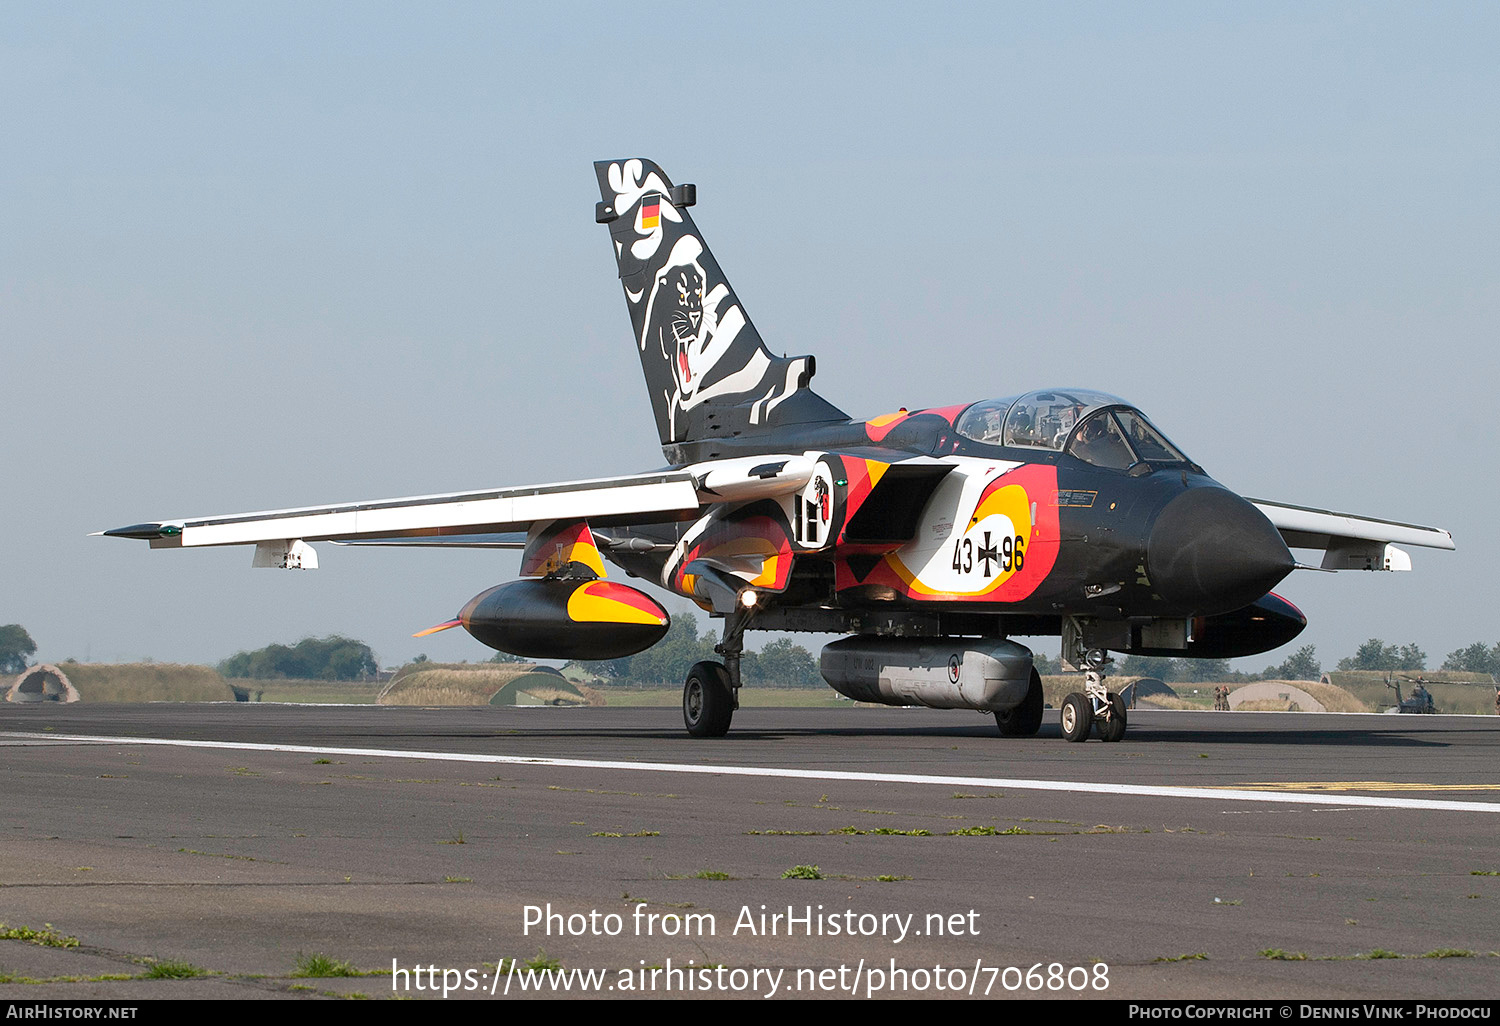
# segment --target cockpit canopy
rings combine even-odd
[[[958,420],[955,430],[962,436],[984,444],[1064,451],[1091,464],[1108,469],[1125,470],[1140,463],[1188,463],[1188,459],[1146,420],[1145,416],[1118,397],[1098,392],[1070,389],[1032,392],[1020,397],[983,401],[970,406]]]

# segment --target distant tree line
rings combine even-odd
[[[36,652],[36,645],[25,628],[18,624],[0,625],[0,673],[9,674],[19,674],[25,672],[29,664],[28,659]]]
[[[1197,682],[1220,679],[1231,673],[1227,660],[1216,660],[1130,655],[1118,661],[1112,673],[1127,676],[1153,677],[1166,682]]]
[[[1293,652],[1279,664],[1270,665],[1259,673],[1230,670],[1228,660],[1169,659],[1133,656],[1125,658],[1118,672],[1128,675],[1154,676],[1167,682],[1178,681],[1238,683],[1259,680],[1320,680],[1323,670],[1314,645],[1306,645]],[[1413,643],[1399,647],[1371,638],[1359,647],[1354,655],[1340,660],[1337,669],[1342,670],[1420,670],[1425,668],[1426,654]]]
[[[259,650],[239,652],[220,663],[217,668],[222,675],[229,678],[274,679],[312,679],[338,681],[366,680],[373,677],[379,669],[372,650],[362,642],[338,635],[322,638],[306,638],[292,646],[273,644]]]
[[[1491,674],[1500,679],[1500,642],[1488,647],[1482,642],[1477,642],[1472,645],[1454,651],[1447,655],[1441,667],[1442,670],[1474,672]]]
[[[1269,666],[1259,674],[1230,670],[1228,660],[1182,659],[1128,655],[1116,665],[1115,673],[1130,676],[1152,676],[1167,682],[1247,682],[1257,680],[1319,680],[1323,672],[1314,645],[1305,645],[1278,664]],[[1398,646],[1373,637],[1361,644],[1353,655],[1338,660],[1338,671],[1423,671],[1427,669],[1428,656],[1415,642]],[[1500,643],[1491,646],[1478,642],[1448,654],[1440,670],[1486,673],[1500,677]],[[1040,672],[1061,672],[1054,660],[1038,657],[1037,664]]]
[[[1318,681],[1322,674],[1322,667],[1316,656],[1315,646],[1307,645],[1294,652],[1280,664],[1268,667],[1259,675],[1259,679],[1270,680],[1297,680]],[[1246,679],[1257,679],[1252,675]]]
[[[239,652],[217,665],[225,678],[359,680],[373,678],[379,669],[372,649],[357,640],[335,635],[323,638],[306,638],[292,646],[273,644],[257,650]],[[581,663],[610,682],[639,685],[679,685],[695,661],[722,660],[713,650],[718,637],[712,629],[700,636],[697,617],[689,611],[676,614],[664,639],[647,651],[623,659]],[[1167,682],[1247,682],[1261,679],[1318,680],[1323,671],[1313,645],[1307,645],[1258,674],[1231,670],[1228,660],[1127,656],[1117,662],[1113,674],[1154,677]],[[742,655],[742,674],[747,684],[774,687],[818,688],[824,686],[814,654],[784,637]],[[1338,670],[1425,671],[1429,657],[1414,643],[1397,646],[1372,637],[1336,665]],[[1440,670],[1491,674],[1500,679],[1500,643],[1478,642],[1447,654]],[[0,674],[24,673],[37,649],[34,641],[21,624],[0,625]],[[1065,673],[1059,660],[1038,653],[1035,662],[1040,674]],[[530,662],[505,653],[496,653],[491,662]]]
[[[1414,643],[1398,647],[1393,644],[1386,644],[1380,639],[1373,638],[1360,645],[1354,655],[1340,660],[1337,668],[1342,671],[1355,670],[1377,670],[1382,671],[1405,670],[1426,670],[1427,654]]]
[[[714,650],[718,635],[711,629],[700,637],[697,617],[691,612],[674,613],[667,635],[653,647],[635,655],[614,660],[580,662],[608,682],[637,685],[680,685],[694,663],[707,660],[723,661]],[[814,658],[807,649],[783,637],[767,642],[758,652],[746,649],[741,658],[741,675],[747,685],[770,687],[816,688],[825,686]]]

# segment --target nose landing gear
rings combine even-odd
[[[1123,699],[1116,693],[1108,691],[1105,682],[1105,669],[1112,662],[1101,648],[1088,649],[1084,656],[1085,674],[1084,692],[1071,694],[1065,699],[1061,714],[1063,737],[1072,743],[1087,740],[1092,728],[1097,728],[1100,740],[1108,742],[1117,742],[1123,738],[1126,728],[1126,711]]]

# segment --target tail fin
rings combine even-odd
[[[670,460],[683,443],[758,433],[783,425],[848,420],[847,416],[808,388],[816,366],[812,357],[780,358],[769,353],[685,209],[696,201],[694,185],[674,186],[650,160],[630,159],[595,163],[602,199],[596,209],[596,221],[608,224],[661,440]]]

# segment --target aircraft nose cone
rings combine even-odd
[[[1201,616],[1238,610],[1265,595],[1293,569],[1294,560],[1276,528],[1253,505],[1227,489],[1215,487],[1193,488],[1172,499],[1158,514],[1150,532],[1147,547],[1147,575],[1158,594],[1173,606]]]

